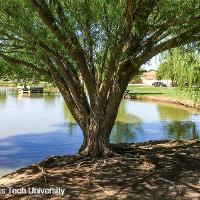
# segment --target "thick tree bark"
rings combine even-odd
[[[106,126],[101,116],[99,119],[98,116],[98,112],[94,113],[97,117],[91,117],[87,127],[83,130],[84,140],[82,145],[79,151],[80,154],[85,156],[96,157],[104,157],[109,156],[114,153],[112,151],[110,148],[109,141],[109,137],[115,120],[112,120],[112,116],[111,118],[106,120]]]
[[[95,107],[93,108],[89,118],[88,123],[86,127],[83,131],[84,139],[83,143],[79,151],[80,154],[85,156],[96,157],[105,157],[113,155],[114,153],[110,147],[110,145],[109,141],[111,132],[117,116],[119,106],[122,99],[124,93],[131,78],[130,74],[125,77],[121,76],[118,80],[117,78],[116,81],[111,87],[110,91],[108,92],[108,96],[106,100],[102,99],[102,96],[100,95],[96,98],[96,102],[94,103]]]
[[[96,130],[91,130],[91,129],[84,133],[84,140],[82,145],[79,151],[79,154],[84,156],[97,157],[106,157],[112,155],[112,151],[110,148],[109,141],[109,137],[110,133],[106,132],[102,129],[98,131]]]

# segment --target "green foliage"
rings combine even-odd
[[[6,62],[2,60],[0,60],[0,79],[5,80],[13,80],[19,82],[32,82],[45,81],[49,82],[50,80],[45,77],[41,75],[36,71],[34,71],[26,67],[17,65],[11,65]]]
[[[172,50],[166,54],[165,55],[164,62],[161,63],[158,70],[157,76],[162,79],[168,78],[172,80],[177,85],[180,90],[189,93],[192,98],[197,100],[197,99],[200,95],[200,54],[196,51],[198,50],[190,49],[191,50],[184,48],[178,48],[180,49],[176,49]]]
[[[43,1],[34,1],[41,5],[43,10],[48,7],[49,10],[46,9],[47,14],[51,14],[55,20],[54,25],[59,28],[63,35],[73,40],[75,35],[76,36],[84,50],[89,54],[93,54],[93,59],[95,67],[99,70],[100,65],[102,62],[107,64],[108,60],[105,60],[105,55],[110,55],[117,42],[123,38],[119,33],[123,31],[123,25],[127,23],[124,19],[127,13],[126,6],[127,8],[126,1],[118,0],[93,0],[95,1],[87,0],[57,0]],[[0,10],[1,20],[0,25],[0,33],[2,36],[1,44],[9,55],[28,61],[46,68],[46,66],[43,62],[42,59],[44,51],[38,43],[42,42],[50,47],[48,48],[58,50],[64,58],[68,59],[75,65],[74,61],[55,35],[56,34],[49,30],[44,22],[38,14],[36,10],[29,1],[21,0],[0,0],[1,5]],[[144,5],[140,5],[139,1],[133,1],[133,6],[136,7],[139,14],[138,20],[133,24],[132,31],[132,36],[136,35],[140,38],[142,34],[144,34],[144,38],[149,36],[156,30],[151,30],[151,26],[157,26],[175,19],[185,19],[199,15],[199,1],[192,0],[178,0],[174,1],[168,0],[155,1],[151,0],[149,1],[144,1]],[[195,24],[186,24],[179,26],[168,27],[166,36],[179,33],[199,23],[195,21]],[[125,58],[128,54],[125,53],[120,55]],[[159,41],[156,39],[152,44],[155,44]],[[76,66],[70,66],[76,69]],[[144,31],[147,33],[145,37]],[[118,33],[119,38],[116,37]]]
[[[53,1],[49,1],[49,6],[51,14],[53,14],[56,19],[56,24],[67,38],[68,37],[73,35],[77,37],[84,50],[93,52],[97,68],[98,67],[103,58],[103,50],[112,43],[115,38],[113,36],[116,32],[120,22],[122,21],[122,16],[124,8],[124,2],[119,0],[115,1],[98,0],[92,1],[86,0],[77,0],[59,1]],[[2,46],[6,47],[7,52],[14,57],[29,61],[37,65],[42,63],[44,65],[42,61],[43,51],[37,42],[41,41],[43,43],[48,45],[52,49],[59,50],[65,58],[69,59],[73,62],[69,56],[68,52],[66,50],[49,30],[40,18],[29,2],[22,0],[11,0],[5,1],[1,0],[0,13],[2,17],[0,24],[1,24],[0,32],[5,40],[2,42]],[[59,5],[61,5],[63,10],[63,14],[59,9]],[[102,16],[102,11],[106,13]],[[6,39],[9,35],[9,40]],[[58,11],[60,15],[58,17]]]
[[[162,59],[165,60],[159,66],[157,73],[157,78],[160,79],[170,79],[172,81],[172,85],[175,86],[177,86],[177,82],[179,74],[179,68],[181,64],[182,60],[179,49],[173,49],[175,50],[170,50],[170,51],[162,55]]]
[[[200,2],[196,0],[155,0],[133,1],[129,0],[125,1],[121,0],[53,0],[32,0],[28,1],[22,0],[0,0],[0,57],[11,65],[0,64],[1,76],[17,79],[24,77],[38,79],[46,77],[49,79],[53,77],[55,82],[55,76],[59,76],[61,84],[70,84],[70,90],[74,90],[74,85],[81,82],[78,78],[83,79],[86,85],[87,90],[94,91],[96,81],[99,90],[101,90],[101,84],[110,85],[103,88],[108,91],[111,90],[112,84],[117,82],[121,77],[126,76],[123,79],[131,80],[142,65],[154,56],[164,51],[180,45],[194,41],[199,41],[200,35]],[[166,64],[162,64],[158,74],[159,77],[171,78],[176,85],[178,72],[176,68],[179,64],[175,65],[172,59]],[[76,77],[69,83],[69,77],[67,77],[59,63],[63,65],[72,77]],[[54,69],[49,69],[49,60],[46,58],[49,57]],[[194,82],[192,74],[187,83]],[[182,62],[174,57],[175,63]],[[165,69],[168,65],[173,66],[167,70]],[[52,71],[58,74],[52,75]]]

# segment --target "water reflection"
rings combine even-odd
[[[161,104],[157,104],[157,109],[159,113],[161,121],[162,120],[170,120],[175,121],[180,120],[184,120],[190,117],[190,113],[189,110],[186,109],[181,107],[177,107],[177,106],[172,104],[170,105],[163,104],[159,103]]]
[[[199,139],[198,131],[196,126],[195,122],[189,121],[175,121],[166,123],[163,124],[164,130],[170,139],[174,139],[178,140],[183,139],[185,140],[189,138],[192,139]]]
[[[110,137],[111,142],[114,143],[121,143],[134,141],[136,139],[136,135],[134,131],[132,131],[133,125],[134,124],[130,124],[122,123],[117,121],[114,126],[112,132],[112,133]]]
[[[74,118],[70,112],[69,108],[68,108],[64,102],[63,101],[63,106],[64,116],[66,120],[68,123],[68,127],[71,133],[73,133],[74,126],[75,128],[77,126],[77,124]]]
[[[80,130],[78,126],[74,130],[73,136],[67,133],[66,129],[63,126],[63,129],[58,129],[58,131],[52,132],[42,133],[38,135],[38,133],[29,133],[25,135],[21,135],[8,137],[0,140],[1,143],[0,148],[0,168],[17,168],[32,163],[37,162],[49,156],[55,155],[72,154],[76,153],[79,147],[82,142],[82,138],[80,134]],[[74,144],[74,139],[76,141]]]
[[[5,88],[3,89],[0,88],[0,106],[2,103],[2,106],[4,102],[5,104],[6,98],[6,89]]]
[[[141,120],[140,118],[134,115],[127,112],[126,109],[126,101],[122,102],[119,108],[117,118],[114,126],[110,137],[110,141],[113,143],[118,143],[131,142],[136,140],[136,135],[135,131],[138,130],[142,131]]]
[[[68,109],[60,95],[44,95],[18,96],[15,89],[0,88],[0,175],[4,174],[17,168],[37,162],[47,157],[52,155],[69,154],[73,154],[77,152],[82,142],[82,134],[80,129]],[[177,106],[156,103],[126,100],[121,103],[116,121],[109,140],[113,143],[134,142],[139,142],[151,140],[176,139],[184,139],[199,138],[200,132],[200,113]]]

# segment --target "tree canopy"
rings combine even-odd
[[[83,155],[105,155],[110,153],[108,142],[110,133],[116,117],[118,108],[124,92],[129,82],[138,71],[143,64],[156,55],[169,49],[192,42],[199,42],[200,36],[200,0],[87,0],[0,0],[0,57],[14,66],[17,65],[24,66],[51,78],[59,88],[67,104],[75,119],[83,130],[84,137],[84,141],[80,151]]]
[[[8,63],[3,60],[0,60],[0,79],[5,80],[12,80],[14,81],[23,83],[24,82],[32,82],[45,81],[47,82],[51,80],[47,78],[48,77],[42,75],[38,72],[28,68],[24,66],[14,65],[12,65]]]
[[[164,55],[163,61],[160,65],[158,69],[157,76],[163,79],[168,78],[166,79],[171,79],[174,84],[172,85],[176,85],[180,90],[189,94],[191,98],[195,99],[199,98],[200,94],[200,56],[199,49],[197,48],[177,48],[172,50],[171,50]]]
[[[46,53],[54,61],[56,56],[66,60],[69,68],[73,70],[83,71],[78,68],[89,68],[88,73],[87,82],[92,81],[91,71],[95,71],[98,79],[106,79],[105,73],[109,63],[122,64],[128,60],[134,63],[134,59],[140,60],[141,65],[160,52],[175,46],[193,41],[199,41],[199,36],[200,24],[199,1],[191,0],[178,0],[174,1],[168,0],[161,0],[157,1],[153,0],[141,0],[137,1],[129,0],[125,1],[117,0],[96,0],[92,1],[88,0],[47,0],[40,1],[34,0],[27,1],[23,0],[11,0],[5,1],[1,0],[1,5],[0,9],[1,17],[1,27],[0,31],[1,37],[1,57],[10,62],[17,64],[24,65],[48,75]],[[76,54],[82,55],[86,63],[87,67],[83,67],[83,61],[76,59]],[[117,59],[111,59],[116,56]],[[136,46],[140,46],[139,50]]]

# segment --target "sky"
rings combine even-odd
[[[143,69],[150,70],[157,70],[159,66],[160,62],[159,57],[159,55],[156,56],[152,58],[152,59],[142,66]]]

